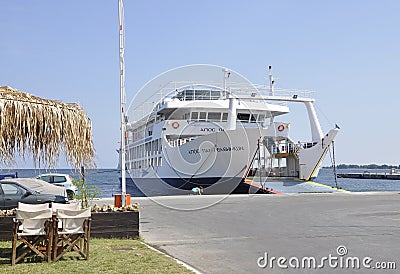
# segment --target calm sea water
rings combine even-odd
[[[85,179],[87,184],[98,187],[102,193],[100,197],[111,197],[115,194],[121,193],[121,185],[119,180],[120,176],[120,171],[115,169],[97,169],[95,170],[86,170]],[[400,180],[383,180],[361,179],[338,178],[337,181],[338,186],[346,190],[354,192],[377,191],[400,191]],[[335,187],[336,185],[334,174],[332,169],[324,168],[320,170],[319,177],[314,181]],[[47,173],[45,170],[31,169],[20,169],[18,170],[0,170],[0,173],[7,173],[18,172],[18,177],[35,177],[40,174]],[[134,185],[127,184],[127,193],[133,196],[144,196]],[[78,173],[73,170],[67,169],[60,169],[52,172],[70,174],[75,179],[79,179],[80,177]],[[350,169],[341,169],[336,171],[339,173],[344,173],[361,172],[367,171],[364,169],[360,170]],[[389,170],[368,170],[371,173],[389,173]]]
[[[380,191],[400,191],[400,180],[386,180],[364,179],[338,178],[337,179],[337,183],[339,187],[346,190],[354,192]],[[319,175],[316,180],[318,182],[335,187],[335,179],[333,169],[324,168],[320,170]],[[370,174],[379,173],[390,173],[390,170],[386,169],[337,169],[337,173],[362,173],[367,170]]]
[[[85,180],[86,184],[96,186],[101,192],[100,197],[113,197],[113,195],[121,193],[121,184],[119,180],[120,176],[120,171],[115,169],[91,169],[89,170],[85,170]],[[33,178],[40,174],[49,173],[57,173],[68,174],[72,176],[75,180],[79,180],[80,176],[79,172],[69,169],[48,170],[30,169],[20,169],[16,170],[0,170],[0,173],[9,173],[18,172],[18,177],[22,177]],[[131,196],[144,196],[135,186],[131,185],[127,185],[126,189],[128,194],[131,194]]]

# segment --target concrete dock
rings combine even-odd
[[[376,179],[385,180],[400,180],[400,173],[376,173],[365,172],[361,173],[341,173],[337,175],[339,179],[340,178],[344,178],[359,179],[371,179],[378,180]]]
[[[376,262],[394,262],[400,269],[400,194],[393,193],[348,193],[280,195],[251,195],[209,196],[160,197],[154,199],[144,198],[134,199],[141,203],[141,236],[149,243],[204,273],[275,273],[310,272],[310,269],[282,269],[275,264],[272,269],[269,265],[264,268],[259,267],[256,261],[267,253],[269,257],[297,257],[301,259],[306,256],[314,256],[319,264],[321,259],[330,255],[339,257],[337,252],[338,246],[344,246],[348,251],[346,256],[363,258],[368,257],[372,258],[372,266]],[[332,268],[326,263],[321,270],[328,273],[344,271],[341,267]],[[358,273],[368,273],[374,271],[361,266]],[[390,273],[394,270],[385,270],[385,273]],[[261,266],[264,262],[260,260]]]
[[[187,196],[176,197],[134,198],[132,202],[140,202],[140,232],[145,241],[168,254],[188,264],[203,273],[342,273],[344,269],[350,269],[347,273],[376,273],[377,263],[385,263],[385,267],[392,270],[380,270],[384,273],[397,273],[392,267],[400,268],[400,195],[396,192],[376,192],[374,193],[342,193],[275,195]],[[287,269],[278,266],[277,260],[280,256],[287,259],[281,266],[287,265]],[[361,266],[352,265],[352,259],[359,259]],[[335,268],[335,261],[330,263],[323,257],[337,259]],[[265,266],[266,254],[268,263],[272,257],[277,258]],[[315,270],[310,257],[315,258]],[[295,268],[296,264],[296,257],[299,261],[299,267]],[[366,266],[361,264],[366,257]],[[343,265],[338,264],[341,257]],[[338,254],[344,250],[348,252]]]

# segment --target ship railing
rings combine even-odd
[[[307,98],[315,98],[316,92],[314,91],[308,90],[294,89],[278,88],[274,87],[272,91],[271,88],[264,85],[255,85],[257,89],[260,93],[260,95],[267,96],[272,96],[270,95],[281,97],[287,97],[294,98],[292,97]]]
[[[272,154],[289,153],[297,153],[300,147],[296,145],[293,143],[288,143],[284,144],[279,144],[273,145],[271,146]]]
[[[271,146],[271,153],[273,154],[292,153],[298,153],[300,149],[307,149],[312,147],[316,145],[318,143],[316,142],[300,142],[300,141],[297,143],[290,142],[286,143],[281,143],[275,144]]]

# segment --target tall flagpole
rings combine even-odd
[[[125,140],[126,136],[125,135],[126,129],[124,109],[125,107],[125,93],[124,60],[124,40],[123,17],[124,17],[123,10],[123,1],[119,0],[118,4],[119,10],[119,43],[120,65],[120,87],[121,121],[121,146],[120,150],[121,156],[121,185],[122,189],[121,202],[122,206],[126,206],[126,153]]]

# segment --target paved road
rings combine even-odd
[[[351,257],[356,257],[360,260],[361,268],[357,273],[372,273],[372,269],[366,269],[362,264],[363,257],[370,257],[372,261],[366,259],[366,265],[375,266],[376,262],[395,262],[398,270],[400,267],[400,197],[399,193],[350,194],[337,193],[331,194],[265,195],[233,195],[226,198],[219,196],[160,197],[152,200],[145,198],[137,199],[141,204],[141,235],[148,242],[169,254],[185,262],[204,273],[295,273],[293,266],[299,261],[298,273],[309,273],[308,262],[313,266],[312,260],[304,257],[315,257],[317,266],[323,264],[323,273],[342,272],[347,264],[352,266]],[[268,263],[272,257],[285,257],[287,261],[281,261],[282,266],[288,265],[288,269],[282,269],[274,260],[272,270],[270,262],[265,268],[260,268],[257,263],[258,258],[264,256],[268,254]],[[347,248],[347,254],[342,256],[337,255]],[[265,260],[260,259],[259,264],[265,264]],[[341,245],[345,247],[338,251],[337,248]],[[387,270],[381,273],[389,273],[394,272]],[[304,259],[305,268],[301,268]],[[353,268],[349,273],[356,272]],[[340,261],[344,262],[341,268]]]

